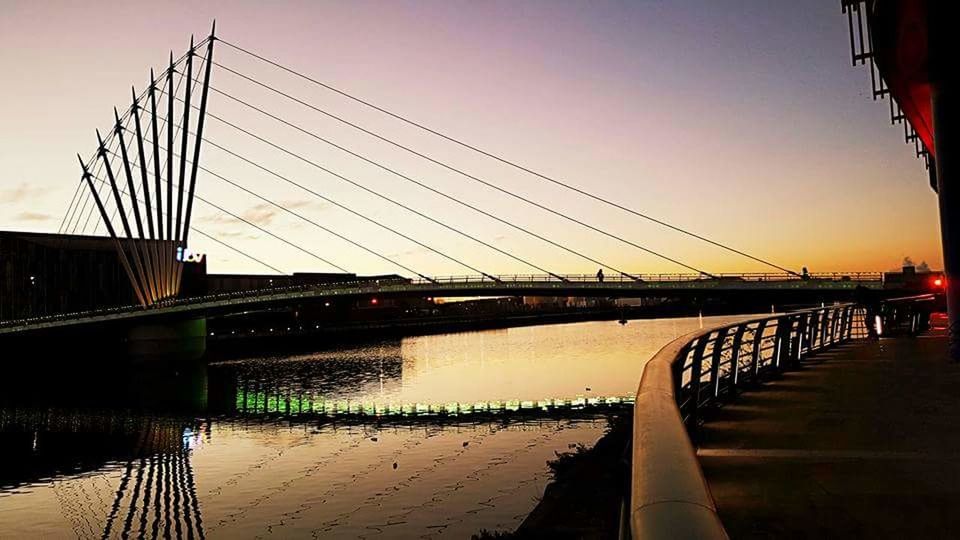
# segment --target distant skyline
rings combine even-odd
[[[6,0],[0,18],[0,67],[6,75],[0,90],[0,229],[56,232],[80,177],[75,154],[90,155],[95,148],[94,128],[109,132],[113,111],[129,107],[131,84],[139,91],[147,85],[150,68],[163,71],[170,50],[182,55],[193,33],[200,42],[216,18],[218,36],[472,144],[579,187],[787,267],[815,271],[892,270],[907,256],[938,269],[942,266],[937,205],[922,162],[903,141],[902,127],[889,124],[887,102],[871,100],[868,69],[850,66],[846,21],[837,0],[786,3],[715,1],[663,2],[306,2],[38,2]],[[766,271],[770,269],[570,193],[397,122],[219,44],[214,55],[222,63],[483,178],[682,261],[712,272]],[[640,274],[687,270],[526,206],[276,97],[215,66],[213,84],[417,179],[612,265]],[[442,200],[277,123],[258,116],[213,93],[209,112],[247,126],[346,176],[558,273],[593,273],[597,266]],[[453,234],[240,135],[221,123],[208,121],[206,135],[415,238],[491,273],[532,273],[537,271]],[[203,164],[417,270],[434,274],[463,274],[469,271],[276,180],[208,145],[203,149]],[[359,274],[400,271],[201,172],[197,193]],[[193,224],[287,272],[332,271],[330,267],[198,203]],[[269,272],[266,268],[204,238],[191,235],[191,249],[207,253],[210,272]]]

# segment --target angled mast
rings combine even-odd
[[[175,227],[175,234],[174,238],[179,242],[182,237],[181,227],[182,223],[183,199],[186,180],[186,156],[188,145],[189,123],[191,104],[191,90],[193,77],[192,73],[193,59],[195,52],[194,38],[191,36],[190,48],[187,54],[185,79],[186,83],[185,85],[183,119],[181,130],[181,143],[177,208]]]
[[[216,21],[214,20],[207,46],[204,75],[196,134],[195,139],[194,153],[191,168],[191,172],[182,240],[184,247],[188,245],[191,215],[201,148],[210,77],[213,60],[214,42],[216,41],[215,32]]]
[[[192,36],[189,50],[175,62],[172,50],[167,70],[158,77],[151,68],[148,89],[138,96],[135,87],[131,87],[132,103],[127,113],[133,115],[134,125],[132,132],[123,126],[118,109],[114,108],[113,136],[117,138],[120,149],[117,153],[108,148],[98,129],[96,159],[100,160],[106,172],[106,180],[96,177],[90,170],[90,165],[80,158],[83,175],[81,186],[86,184],[93,194],[97,209],[118,251],[118,255],[139,303],[145,307],[178,295],[183,267],[182,262],[176,260],[175,249],[186,246],[192,217],[201,144],[209,92],[215,23],[207,42],[205,66],[191,170],[187,171],[191,108],[193,76],[193,66],[197,46]],[[182,99],[176,96],[180,85],[174,85],[174,73],[181,73],[181,80],[186,79]],[[176,100],[183,101],[182,125],[176,126]],[[121,159],[124,179],[118,179],[112,162],[117,158]],[[165,118],[161,114],[159,102],[165,89],[167,94]],[[109,194],[106,198],[98,192],[96,181],[109,187]],[[174,152],[175,132],[179,128],[180,156]],[[112,197],[116,209],[112,217],[107,210],[108,197]],[[161,143],[162,132],[161,121],[166,123],[166,149]],[[145,125],[141,115],[149,112],[149,126]],[[112,222],[117,213],[120,217],[120,229]],[[132,156],[134,141],[127,136],[135,136],[136,155]],[[144,130],[153,138],[146,141]],[[175,178],[179,181],[174,195]],[[187,65],[179,72],[181,62]],[[164,197],[164,180],[167,185]]]
[[[81,156],[77,154],[83,173],[82,177],[90,190],[109,234],[113,240],[123,267],[130,281],[136,296],[141,305],[146,306],[147,300],[142,291],[131,267],[126,254],[120,245],[118,237],[103,203],[95,186],[92,181],[92,176],[84,162]]]

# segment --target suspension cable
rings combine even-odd
[[[241,185],[236,182],[199,164],[198,169],[255,197],[316,227],[367,252],[428,281],[434,281],[433,279],[394,260],[330,229],[322,225],[300,213],[265,197]],[[491,276],[455,259],[450,258],[455,262],[493,279]],[[205,143],[221,148],[214,143],[204,138]],[[415,240],[410,240],[428,249],[433,249],[421,244]],[[409,238],[398,232],[401,237]],[[187,164],[193,164],[188,159]],[[386,228],[393,233],[392,229]]]
[[[210,85],[210,90],[215,92],[288,126],[302,132],[335,148],[402,179],[474,211],[544,242],[618,273],[636,279],[634,276],[607,263],[603,262],[543,236],[524,227],[517,225],[498,216],[466,202],[420,181],[327,139],[293,124],[263,109]]]
[[[550,208],[544,205],[488,182],[463,171],[435,160],[406,147],[358,127],[378,138],[383,140],[445,167],[466,177],[562,218],[658,257],[703,275],[714,277],[711,273],[705,271],[626,239]],[[233,128],[259,140],[275,148],[354,185],[379,197],[386,198],[382,195],[359,184],[343,177],[307,159],[230,122],[208,112],[209,116]],[[528,265],[562,280],[565,278],[525,261],[521,261]],[[283,122],[303,132],[319,138],[319,136],[291,123]],[[475,240],[503,253],[503,251],[484,242]],[[398,205],[405,206],[390,199],[386,199]],[[518,258],[512,255],[506,254],[512,258]]]
[[[81,232],[85,231],[90,218],[88,214],[87,220],[83,220],[82,216],[89,202],[90,194],[85,198],[80,198],[84,200],[80,213],[80,217],[76,216],[77,211],[77,207],[80,203],[77,196],[83,183],[81,180],[72,200],[65,213],[64,219],[61,225],[59,232],[66,233],[75,216],[78,221],[74,227],[70,234],[74,234],[81,219],[85,224]],[[121,118],[125,125],[128,125],[133,106],[131,105],[124,112]],[[108,145],[112,144],[113,140],[116,136],[114,130],[109,130],[105,141]],[[176,60],[171,67],[176,68],[186,57],[190,53],[184,53],[181,57]],[[85,162],[89,166],[96,158],[98,153],[94,152],[92,156]],[[207,37],[195,46],[195,48],[200,47],[205,44],[211,38]],[[99,214],[97,220],[94,226],[93,232],[95,232],[101,220]],[[146,95],[147,90],[144,90],[138,98],[138,101]],[[97,160],[97,171],[104,166]],[[166,74],[170,67],[168,67],[161,74]],[[91,208],[91,214],[95,211]]]
[[[209,116],[243,133],[304,162],[324,172],[420,217],[528,266],[552,276],[562,281],[567,281],[563,277],[516,255],[506,251],[398,201],[380,193],[281,146],[235,124],[208,112]],[[360,213],[346,206],[320,194],[266,167],[213,142],[204,138],[205,142],[243,161],[304,190],[311,194],[360,217],[387,229],[447,258],[453,260],[450,256],[427,246]],[[498,280],[494,276],[462,262],[458,263],[493,280]]]
[[[407,266],[389,257],[371,249],[310,219],[305,216],[263,196],[203,166],[197,165],[199,169],[235,187],[307,222],[326,232],[363,250],[389,263],[428,281],[435,281],[426,275]],[[351,272],[303,248],[281,238],[253,223],[195,194],[197,199],[263,232],[315,257],[345,273]],[[454,258],[448,256],[407,236],[364,216],[356,214],[377,224],[384,228],[437,253],[449,259],[491,279],[496,280],[496,278]],[[353,211],[336,202],[325,198],[318,194],[317,196],[352,212]],[[220,147],[207,139],[202,139],[205,143]],[[161,144],[160,149],[166,149]],[[146,138],[146,142],[153,142]],[[179,157],[175,152],[174,157]],[[193,163],[188,160],[188,165]]]
[[[318,260],[345,273],[350,273],[349,271],[315,253],[289,241],[269,231],[247,219],[236,214],[195,194],[195,198],[217,210],[232,217],[237,220],[257,229],[262,232]],[[109,152],[115,156],[117,155],[113,152]],[[131,162],[131,164],[139,164],[136,162]]]
[[[193,231],[230,249],[282,275],[286,275],[287,273],[261,260],[238,248],[216,238],[205,232],[195,228],[192,228]],[[107,186],[107,182],[95,175],[91,175],[91,178],[96,180],[102,184]],[[126,190],[119,190],[122,195],[130,195]]]
[[[68,216],[72,216],[72,212],[75,211],[75,202],[80,192],[80,188],[83,187],[83,180],[81,179],[78,183],[67,209],[58,228],[58,234],[63,232],[64,225],[68,220]]]
[[[782,271],[799,276],[797,272],[695,233],[638,211],[562,181],[485,150],[422,124],[325,83],[310,77],[223,39],[217,39],[232,48],[310,82],[407,124],[514,168],[589,198],[665,227]],[[215,61],[216,66],[230,70]]]
[[[202,236],[234,251],[282,275],[286,275],[287,273],[253,256],[210,235],[201,230],[191,226],[192,231]]]
[[[165,76],[172,69],[174,73],[179,73],[178,81],[175,88],[174,93],[178,91],[183,81],[185,75],[183,71],[178,69],[190,54],[189,48],[188,51],[184,53],[175,61],[161,72],[161,77]],[[103,218],[92,207],[85,222],[83,230],[85,231],[92,215],[96,214],[96,221],[91,231],[94,235]],[[129,123],[132,118],[133,106],[132,104],[125,111],[121,117],[125,130],[129,125]],[[146,97],[149,90],[149,85],[135,98],[138,103]],[[110,130],[106,142],[107,145],[111,145],[116,136],[115,130]],[[200,48],[211,38],[207,37],[195,45],[193,49]],[[145,108],[141,108],[141,120],[146,112]],[[102,168],[102,164],[98,159],[97,166],[98,170]],[[115,218],[117,211],[115,207],[111,219]],[[111,166],[113,161],[116,155],[111,158]],[[193,83],[195,87],[199,80]],[[129,214],[132,209],[127,209]],[[200,57],[205,61],[206,57]]]

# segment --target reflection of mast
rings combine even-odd
[[[174,452],[163,453],[131,461],[127,464],[102,536],[105,539],[111,536],[111,532],[118,524],[117,519],[125,503],[127,510],[120,537],[128,538],[136,525],[138,538],[178,537],[205,539],[203,529],[189,449],[181,448]],[[135,525],[134,518],[139,509],[139,520]]]

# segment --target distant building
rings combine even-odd
[[[7,320],[134,305],[138,302],[129,279],[120,261],[114,240],[108,237],[0,231],[0,320]],[[184,263],[180,297],[269,289],[303,285],[318,285],[342,282],[405,282],[410,280],[397,275],[358,276],[351,273],[296,273],[290,275],[236,274],[207,274],[205,256],[198,261]],[[154,245],[159,250],[170,250],[172,255],[177,248],[170,242],[136,240],[137,246]],[[395,302],[386,299],[360,303],[359,307],[382,308],[392,307]]]
[[[135,304],[136,298],[129,280],[118,257],[114,241],[108,237],[0,231],[0,320],[15,319]],[[205,274],[205,263],[191,266],[184,276],[184,287],[188,290],[195,286],[194,276]],[[154,242],[166,249],[175,249],[170,242]]]

